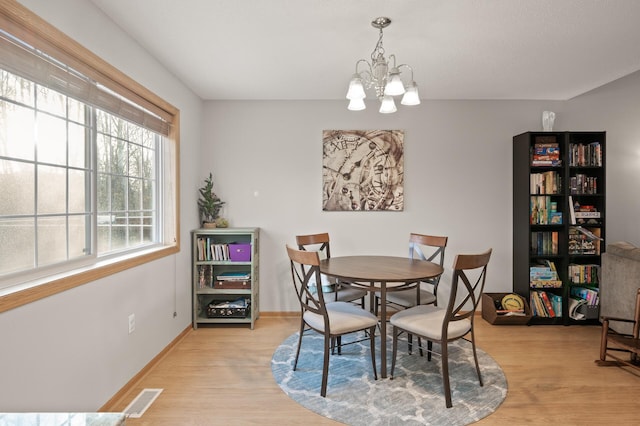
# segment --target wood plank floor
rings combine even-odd
[[[287,397],[273,380],[270,363],[273,352],[285,338],[296,331],[299,323],[297,318],[262,316],[253,331],[244,326],[200,328],[191,332],[134,386],[107,410],[122,411],[143,388],[164,388],[163,393],[140,419],[127,419],[127,426],[200,425],[334,425],[338,424],[302,407]],[[496,412],[476,424],[481,425],[546,425],[550,424],[573,425],[634,425],[640,423],[640,377],[616,367],[597,367],[593,361],[598,357],[600,328],[595,326],[493,326],[477,317],[476,328],[478,346],[493,357],[504,370],[509,387],[507,398]]]

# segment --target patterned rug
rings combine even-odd
[[[313,331],[304,334],[297,371],[292,370],[298,336],[298,332],[290,336],[276,349],[272,359],[272,370],[275,380],[286,394],[298,403],[314,412],[347,425],[467,425],[482,419],[495,411],[507,395],[507,382],[501,368],[488,354],[478,349],[478,354],[484,386],[480,387],[476,375],[471,345],[463,339],[449,345],[450,377],[453,407],[447,409],[444,400],[440,358],[435,355],[429,363],[426,356],[420,357],[415,348],[413,355],[408,355],[405,341],[399,343],[397,364],[393,380],[379,378],[374,381],[370,360],[368,340],[344,346],[341,355],[331,355],[326,399],[320,396],[322,365],[322,337]],[[388,336],[388,355],[391,356],[391,338]],[[379,374],[380,367],[378,349],[377,366]],[[434,350],[439,351],[439,345],[434,344]],[[352,336],[344,336],[344,342]]]

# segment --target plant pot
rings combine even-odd
[[[216,228],[216,223],[214,222],[203,222],[203,228]]]

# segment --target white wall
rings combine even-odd
[[[443,283],[451,281],[450,267],[456,253],[483,251],[491,246],[493,250],[486,291],[508,291],[512,289],[511,172],[512,136],[528,130],[541,130],[541,111],[548,109],[556,111],[559,117],[557,124],[562,126],[563,104],[556,102],[514,101],[430,101],[412,109],[403,107],[394,115],[381,115],[373,106],[362,112],[348,112],[343,101],[275,102],[205,102],[204,143],[201,158],[201,178],[213,171],[218,195],[227,202],[225,213],[233,226],[258,226],[262,228],[261,257],[261,311],[295,311],[297,302],[291,287],[285,243],[293,244],[295,234],[328,231],[332,239],[332,255],[381,254],[406,256],[409,232],[415,232],[449,236]],[[322,129],[401,129],[405,131],[405,210],[401,212],[322,212]]]
[[[24,5],[140,83],[181,110],[181,253],[168,257],[0,314],[0,412],[25,411],[96,411],[191,323],[190,256],[189,230],[197,225],[197,218],[194,188],[198,186],[199,175],[193,164],[200,152],[202,114],[202,101],[191,92],[86,0],[62,0],[53,1],[23,0]],[[131,312],[136,314],[136,331],[128,335],[128,316]]]
[[[245,102],[211,101],[205,103],[204,142],[201,158],[201,179],[213,170],[218,194],[228,203],[225,212],[233,226],[258,226],[262,228],[261,263],[261,310],[266,311],[290,311],[297,310],[295,296],[292,292],[284,244],[293,244],[295,234],[329,231],[332,239],[332,255],[343,255],[363,253],[406,255],[408,232],[430,233],[450,236],[443,283],[450,281],[449,270],[455,254],[494,248],[487,283],[487,292],[512,291],[512,136],[530,130],[541,130],[541,113],[545,110],[556,111],[555,131],[607,131],[607,242],[623,240],[640,245],[640,228],[635,221],[640,215],[640,198],[636,196],[640,179],[640,72],[565,102],[523,101],[430,101],[412,109],[403,107],[394,115],[380,115],[371,104],[365,112],[348,112],[343,101],[273,102]],[[405,210],[401,212],[322,212],[322,133],[323,129],[401,129],[405,131]]]
[[[640,216],[640,199],[639,195],[640,181],[640,71],[599,88],[568,102],[565,120],[573,128],[581,130],[607,130],[606,166],[607,170],[607,211],[606,234],[608,243],[619,241],[627,241],[640,247],[640,226],[637,221]]]

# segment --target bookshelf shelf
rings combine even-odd
[[[193,305],[193,325],[194,329],[203,324],[220,324],[243,323],[249,324],[252,330],[259,315],[259,228],[252,227],[248,228],[205,228],[192,230],[192,283]]]
[[[597,300],[601,255],[605,248],[605,187],[605,158],[606,132],[527,132],[513,137],[513,280],[514,292],[526,297],[531,306],[533,316],[528,324],[597,324],[598,299]],[[546,269],[555,276],[541,278],[561,282],[560,287],[543,287],[535,274],[544,274]],[[589,304],[573,310],[576,303],[571,299],[578,297],[581,288],[592,291],[581,292],[584,297],[589,294]],[[584,312],[590,313],[577,319]]]

